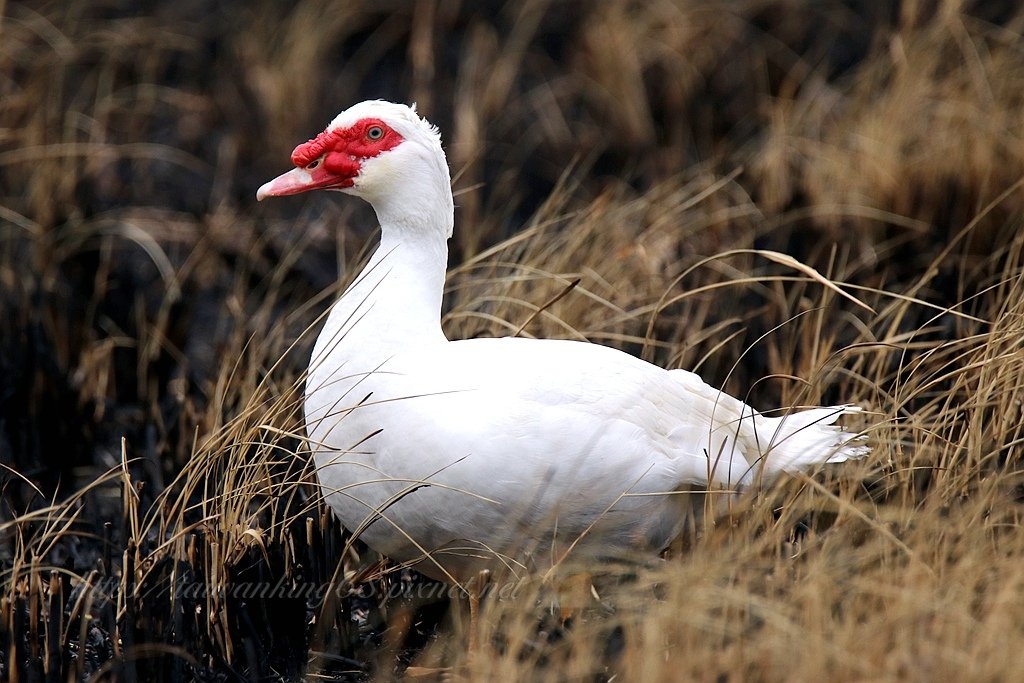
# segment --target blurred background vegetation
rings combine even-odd
[[[1016,458],[1003,447],[1021,438],[1013,336],[991,358],[954,344],[989,334],[1019,290],[1019,247],[1024,169],[1024,7],[1011,1],[649,0],[480,2],[398,1],[75,0],[0,3],[0,541],[10,600],[0,616],[13,625],[17,570],[34,538],[46,561],[79,578],[95,567],[117,579],[126,571],[117,558],[136,530],[123,519],[128,487],[140,511],[169,504],[159,497],[204,454],[230,450],[231,426],[271,406],[293,452],[299,446],[294,400],[313,336],[306,333],[373,242],[375,221],[368,208],[325,194],[256,205],[255,188],[289,167],[289,152],[352,103],[373,97],[412,103],[442,130],[457,197],[446,326],[452,336],[515,333],[581,337],[617,345],[666,365],[698,368],[706,380],[767,408],[794,401],[859,401],[891,420],[927,414],[952,431],[962,429],[968,409],[944,396],[982,392],[985,379],[963,374],[998,359],[1009,388],[977,415],[988,423],[979,461],[1016,471]],[[63,501],[122,463],[126,480],[75,499],[93,517],[79,542],[51,545],[19,517]],[[790,253],[874,306],[875,319],[751,250]],[[930,492],[934,477],[914,474],[878,486],[913,508]],[[914,450],[901,435],[885,433],[890,449],[874,466]],[[7,628],[6,673],[29,645]],[[911,397],[897,398],[907,366],[925,377]],[[923,421],[918,427],[949,446],[960,438]],[[866,342],[890,346],[888,353],[835,352]],[[539,315],[536,310],[579,277],[579,287]],[[107,643],[125,615],[122,609],[103,626]],[[771,375],[806,377],[812,384],[757,380]],[[923,458],[949,466],[949,450]],[[110,659],[93,651],[94,669]],[[1022,495],[1016,474],[1005,485]],[[270,664],[248,667],[269,677]],[[807,324],[786,324],[798,312]]]

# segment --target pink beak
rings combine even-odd
[[[257,202],[269,197],[276,197],[292,195],[318,189],[338,189],[352,186],[353,182],[352,178],[338,175],[325,171],[323,164],[313,171],[302,168],[295,168],[277,177],[261,186],[256,193]]]

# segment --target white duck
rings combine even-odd
[[[379,552],[436,578],[460,580],[497,561],[513,568],[549,567],[571,551],[600,557],[640,547],[658,552],[679,532],[689,501],[680,491],[709,484],[738,488],[794,471],[865,455],[867,447],[832,423],[855,406],[817,408],[770,419],[684,370],[665,370],[615,349],[579,341],[494,338],[448,341],[439,324],[449,239],[454,227],[449,172],[438,131],[407,105],[367,100],[340,113],[323,132],[291,153],[296,168],[261,186],[256,199],[330,188],[360,197],[373,205],[381,225],[381,243],[363,272],[334,305],[313,349],[305,395],[306,426],[325,497],[344,525]]]

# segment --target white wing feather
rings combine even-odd
[[[473,558],[455,558],[453,548],[474,547],[485,555],[533,543],[544,547],[524,549],[543,563],[585,533],[600,540],[602,552],[638,545],[664,546],[678,530],[686,503],[678,492],[695,483],[736,487],[789,470],[860,455],[863,447],[846,443],[852,436],[829,424],[850,408],[822,408],[779,418],[761,417],[741,402],[704,384],[694,373],[664,370],[614,349],[580,342],[505,338],[469,340],[429,345],[420,351],[395,354],[371,374],[347,378],[343,364],[323,384],[331,388],[319,402],[314,390],[306,400],[312,440],[341,450],[317,453],[321,481],[327,491],[341,492],[330,500],[346,525],[365,528],[363,538],[376,549],[397,558],[417,557],[425,550],[448,549],[444,564],[450,569],[474,564]]]

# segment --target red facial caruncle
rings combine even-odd
[[[296,194],[316,189],[342,189],[352,187],[365,161],[393,148],[403,141],[402,136],[379,118],[364,118],[347,127],[326,130],[315,138],[296,147],[290,158],[296,168],[263,185],[257,193],[257,200],[270,196],[282,196]]]

